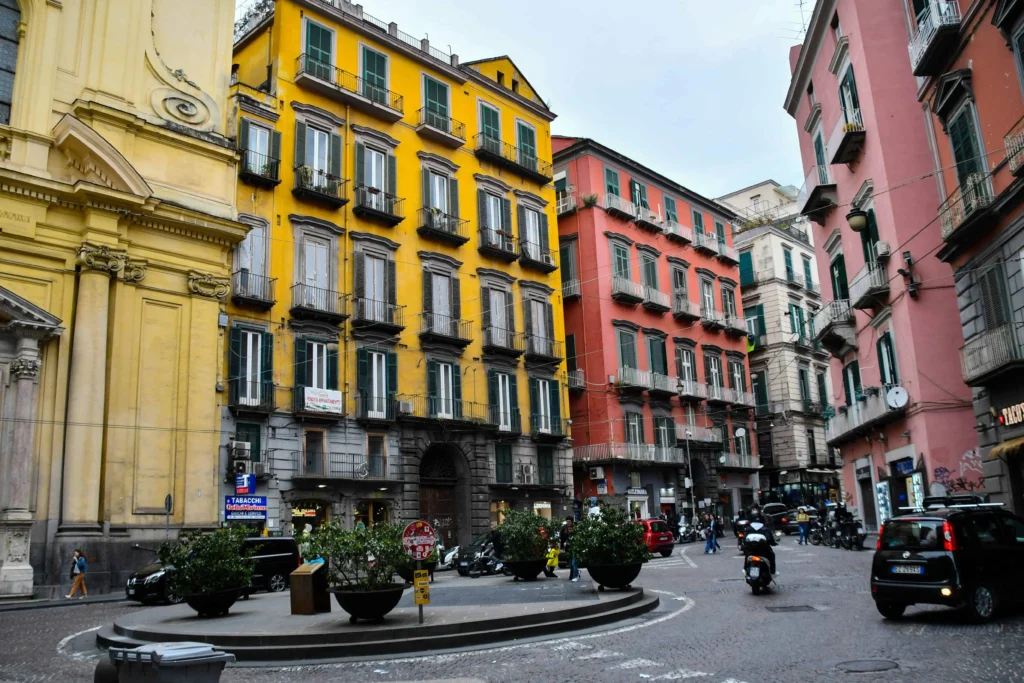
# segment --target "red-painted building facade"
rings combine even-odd
[[[685,480],[691,467],[697,513],[707,502],[726,517],[752,502],[761,486],[753,425],[745,322],[739,297],[738,255],[732,240],[732,212],[613,150],[589,139],[554,137],[553,144],[567,346],[576,497],[588,507],[595,499],[630,509],[635,517],[682,511],[691,503]]]

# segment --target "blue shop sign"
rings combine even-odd
[[[229,521],[252,520],[267,520],[267,496],[225,496],[225,519]]]
[[[254,474],[240,474],[236,476],[236,495],[256,494],[256,478]]]

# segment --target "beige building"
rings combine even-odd
[[[130,549],[136,541],[154,548],[165,535],[165,499],[171,495],[169,522],[173,528],[213,526],[219,518],[217,372],[222,332],[218,325],[229,288],[229,254],[247,230],[235,220],[236,150],[226,136],[226,103],[231,66],[234,0],[0,0],[0,417],[0,597],[57,594],[66,578],[73,547],[88,554],[92,590],[121,589],[126,574],[153,556]]]

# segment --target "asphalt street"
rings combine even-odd
[[[1020,664],[1024,641],[1024,614],[1013,613],[985,626],[968,625],[957,612],[927,607],[912,607],[901,622],[884,622],[876,612],[869,594],[868,573],[872,553],[797,546],[794,537],[784,538],[778,553],[781,574],[776,591],[754,597],[741,578],[741,560],[731,536],[725,537],[723,554],[704,555],[700,545],[677,546],[672,556],[650,561],[636,584],[661,595],[661,607],[644,617],[596,631],[477,649],[414,657],[279,668],[230,668],[221,681],[254,683],[352,681],[633,681],[693,680],[708,683],[859,681],[913,682],[1024,681]],[[112,603],[0,613],[0,682],[90,681],[98,658],[91,632],[121,614],[143,608]],[[857,673],[847,671],[866,661],[879,672]],[[444,582],[473,582],[448,572],[437,577]],[[565,569],[558,580],[568,580]]]

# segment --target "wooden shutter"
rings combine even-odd
[[[978,154],[978,147],[975,141],[970,108],[965,106],[948,127],[954,158],[956,162],[959,185],[964,185],[968,176],[980,170],[980,162],[977,158]]]
[[[427,393],[428,415],[434,417],[438,411],[437,407],[438,399],[438,362],[433,360],[427,360]]]
[[[534,335],[533,312],[531,302],[529,299],[524,299],[523,302],[524,309],[525,333],[528,335]]]
[[[271,162],[276,170],[277,165],[281,158],[281,133],[275,130],[276,131],[271,131],[270,143],[271,142],[270,150]],[[275,172],[275,179],[277,176]]]
[[[431,181],[429,169],[423,168],[421,172],[422,180],[422,207],[427,208],[432,206],[431,197]]]
[[[506,328],[510,334],[515,334],[515,328],[514,303],[514,298],[512,292],[505,292],[507,324]]]
[[[524,206],[518,204],[517,209],[518,230],[521,246],[524,242],[527,234],[526,227],[526,210]]]
[[[301,121],[296,121],[296,127],[294,153],[294,166],[298,168],[306,165],[305,155],[306,143],[307,125]]]
[[[386,261],[387,267],[387,288],[388,302],[394,306],[397,302],[397,289],[396,266],[396,262],[390,259]]]
[[[307,340],[299,338],[294,341],[294,353],[295,357],[294,370],[294,384],[296,388],[309,385],[310,372],[307,345]]]
[[[262,342],[261,347],[262,351],[261,364],[261,372],[260,381],[264,383],[273,383],[273,366],[274,336],[272,332],[264,332],[262,335]]]
[[[539,415],[539,383],[537,378],[531,377],[529,379],[529,395],[531,415],[531,420],[536,420],[535,416]]]
[[[484,230],[489,229],[487,211],[487,193],[482,190],[478,190],[478,221],[480,230]]]
[[[236,381],[240,379],[241,372],[242,336],[242,329],[238,327],[231,327],[229,333],[229,350],[228,367],[229,381]]]
[[[979,278],[979,286],[981,293],[981,301],[985,324],[987,330],[994,330],[1006,324],[1008,317],[1006,311],[1006,303],[1002,281],[1002,269],[998,266],[994,266],[983,272]]]
[[[486,330],[490,329],[492,324],[492,315],[490,306],[491,304],[490,288],[484,287],[482,289],[481,304],[483,327]]]
[[[844,300],[849,298],[848,285],[846,272],[844,255],[840,254],[832,262],[830,267],[833,295],[833,300]]]
[[[829,404],[829,397],[827,393],[826,378],[824,373],[816,373],[816,379],[819,397],[819,400],[823,407]]]
[[[867,226],[860,234],[864,259],[865,263],[875,262],[876,258],[875,247],[878,241],[878,229],[874,209],[867,211]]]
[[[450,298],[451,314],[453,320],[452,324],[455,328],[453,334],[458,332],[457,328],[458,322],[461,318],[461,288],[460,281],[457,275],[450,278],[451,294]]]
[[[491,416],[494,423],[500,423],[500,417],[496,414],[500,405],[500,401],[498,395],[498,379],[496,370],[491,369],[487,371],[488,403],[495,414]]]
[[[429,315],[433,312],[432,305],[433,281],[433,275],[430,271],[424,270],[422,279],[423,281],[423,312],[427,314],[424,324],[432,329],[432,321]]]
[[[337,347],[334,345],[326,345],[327,348],[326,389],[338,391],[338,380],[339,360]]]
[[[453,217],[457,218],[460,216],[459,205],[459,199],[458,180],[454,177],[448,178],[449,197],[448,214]]]
[[[386,180],[387,192],[392,198],[397,198],[397,160],[396,156],[392,154],[387,154],[387,178]],[[397,209],[391,204],[386,204],[387,209],[392,213]]]
[[[356,187],[362,186],[364,184],[365,162],[365,147],[363,143],[357,142],[355,145],[355,178],[354,182]]]
[[[755,277],[752,262],[752,253],[748,251],[740,253],[740,263],[739,270],[740,272],[741,286],[751,284],[755,282]]]
[[[239,129],[236,148],[240,150],[248,150],[249,132],[249,122],[247,118],[242,117],[239,123]]]
[[[539,233],[541,252],[542,256],[547,255],[550,251],[550,246],[548,228],[548,217],[546,213],[542,212],[539,215]]]
[[[501,200],[503,211],[503,224],[501,228],[504,232],[511,233],[512,231],[511,206],[511,201],[503,197]]]
[[[358,348],[356,352],[356,362],[357,376],[356,381],[357,391],[364,395],[368,395],[369,391],[369,351],[365,348]]]
[[[336,180],[341,178],[342,146],[341,136],[330,132],[329,137],[329,148],[328,173]]]
[[[566,357],[567,369],[570,373],[577,369],[576,361],[575,334],[566,334]]]
[[[463,417],[462,404],[462,387],[461,370],[458,364],[452,363],[452,394],[454,402],[454,415],[455,419],[460,419]]]
[[[397,383],[398,379],[397,366],[397,354],[393,352],[387,352],[386,357],[387,390],[391,399],[397,391]]]
[[[357,299],[361,299],[365,298],[365,261],[366,257],[364,253],[356,251],[353,255],[353,290]]]
[[[554,326],[553,305],[549,303],[545,304],[547,321],[547,332],[549,340],[554,340],[556,337],[554,330]]]
[[[784,256],[784,260],[785,268],[787,279],[792,280],[794,272],[793,268],[792,259],[792,252],[788,249],[783,249]]]
[[[605,168],[605,187],[606,193],[618,196],[619,194],[619,178],[617,173],[611,169]]]
[[[513,421],[512,426],[517,427],[516,421],[518,418],[519,409],[518,394],[517,375],[513,372],[509,372],[509,382],[510,404],[513,415]]]
[[[562,428],[560,414],[560,398],[561,394],[560,389],[560,382],[553,380],[548,380],[548,386],[550,394],[549,398],[551,411],[552,433],[561,433]]]

